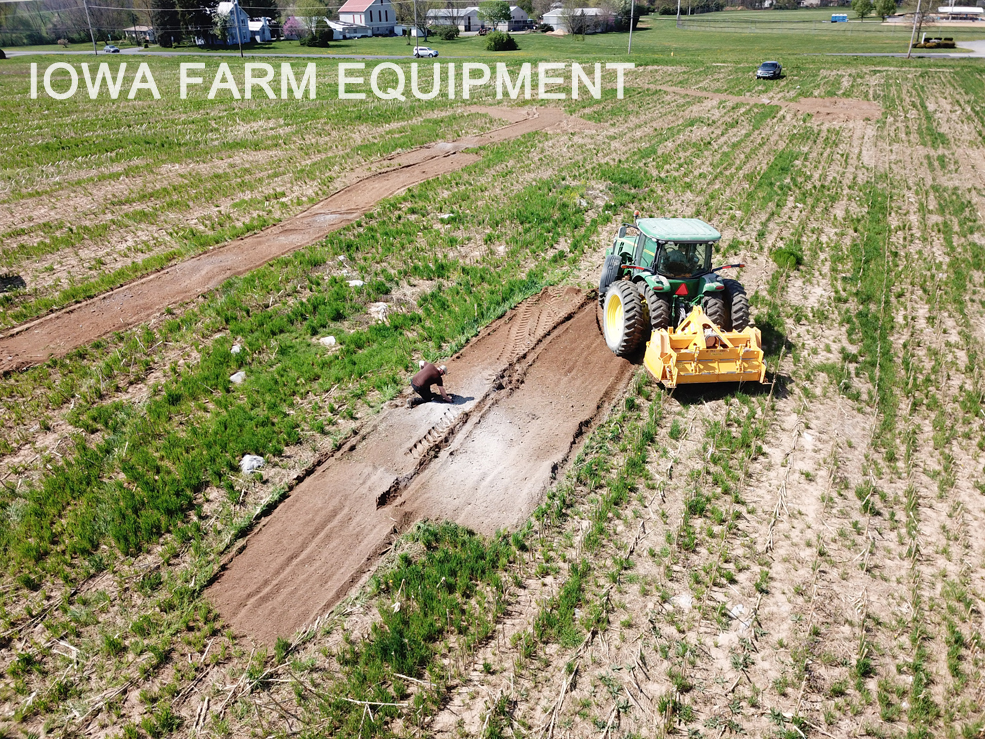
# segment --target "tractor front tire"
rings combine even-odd
[[[748,296],[743,285],[735,280],[725,278],[724,282],[730,322],[729,330],[742,331],[750,325],[750,312]]]
[[[607,290],[603,310],[602,323],[603,333],[607,345],[616,356],[625,357],[632,355],[640,346],[645,333],[644,314],[641,296],[633,283],[623,280],[610,284]]]
[[[723,330],[727,330],[727,325],[726,320],[728,315],[724,298],[714,295],[705,295],[702,300],[702,307],[705,314],[711,322]]]
[[[607,255],[604,260],[599,283],[598,296],[600,307],[604,307],[606,294],[610,285],[618,279],[621,266],[621,258],[617,255]]]
[[[649,325],[652,333],[662,329],[669,329],[671,322],[671,315],[672,313],[670,300],[658,294],[648,285],[644,281],[643,286],[643,298],[647,309]]]

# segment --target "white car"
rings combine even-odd
[[[105,53],[121,53],[119,48],[114,45],[105,45],[103,51]]]
[[[438,51],[427,47],[415,47],[413,54],[414,58],[433,57],[438,57]]]

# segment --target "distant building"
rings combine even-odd
[[[510,6],[511,16],[511,21],[494,24],[483,19],[477,6],[471,6],[460,8],[440,8],[429,10],[427,14],[428,23],[432,25],[456,25],[463,32],[477,31],[483,28],[495,28],[504,31],[513,31],[526,30],[532,26],[529,16],[523,9],[517,6]]]
[[[250,20],[249,23],[250,36],[253,41],[257,43],[262,43],[272,41],[272,36],[269,23],[270,19],[265,17],[255,20]]]
[[[601,8],[585,7],[584,8],[554,9],[543,15],[543,22],[554,27],[555,31],[572,34],[589,34],[600,33],[614,30],[615,24],[615,19],[611,13]]]
[[[122,30],[126,37],[131,39],[136,43],[141,43],[145,42],[156,43],[156,35],[154,30],[151,26],[136,25]]]
[[[432,9],[427,12],[427,21],[429,25],[455,25],[462,31],[467,32],[477,31],[483,26],[479,18],[478,7],[472,6],[457,8],[453,7]]]
[[[978,20],[985,17],[985,8],[980,7],[960,6],[954,6],[952,7],[946,6],[944,7],[939,7],[937,12],[941,20]]]
[[[389,0],[348,0],[338,11],[340,23],[362,26],[369,28],[372,35],[381,36],[389,36],[395,34],[396,18],[395,12]]]
[[[526,30],[532,26],[528,13],[518,6],[510,6],[511,18],[510,22],[498,24],[498,30],[515,31]]]
[[[226,45],[236,45],[240,43],[249,43],[251,39],[250,26],[250,17],[237,3],[229,2],[221,2],[215,7],[214,16],[228,16],[229,20],[228,24]]]
[[[355,38],[368,37],[374,35],[371,29],[367,26],[325,19],[328,25],[335,33],[334,40],[341,40]]]

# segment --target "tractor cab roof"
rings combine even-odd
[[[721,238],[721,234],[714,228],[700,219],[692,218],[648,218],[644,219],[637,219],[636,225],[646,235],[658,241],[681,242],[718,242]]]

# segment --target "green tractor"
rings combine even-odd
[[[739,281],[720,278],[719,270],[744,267],[741,263],[712,268],[713,249],[722,236],[716,229],[699,219],[665,218],[636,219],[634,224],[623,224],[606,254],[599,283],[599,301],[603,312],[602,329],[608,347],[619,357],[633,356],[657,331],[672,332],[684,322],[696,307],[701,307],[705,318],[722,332],[743,332],[750,324],[750,314],[747,293]]]

